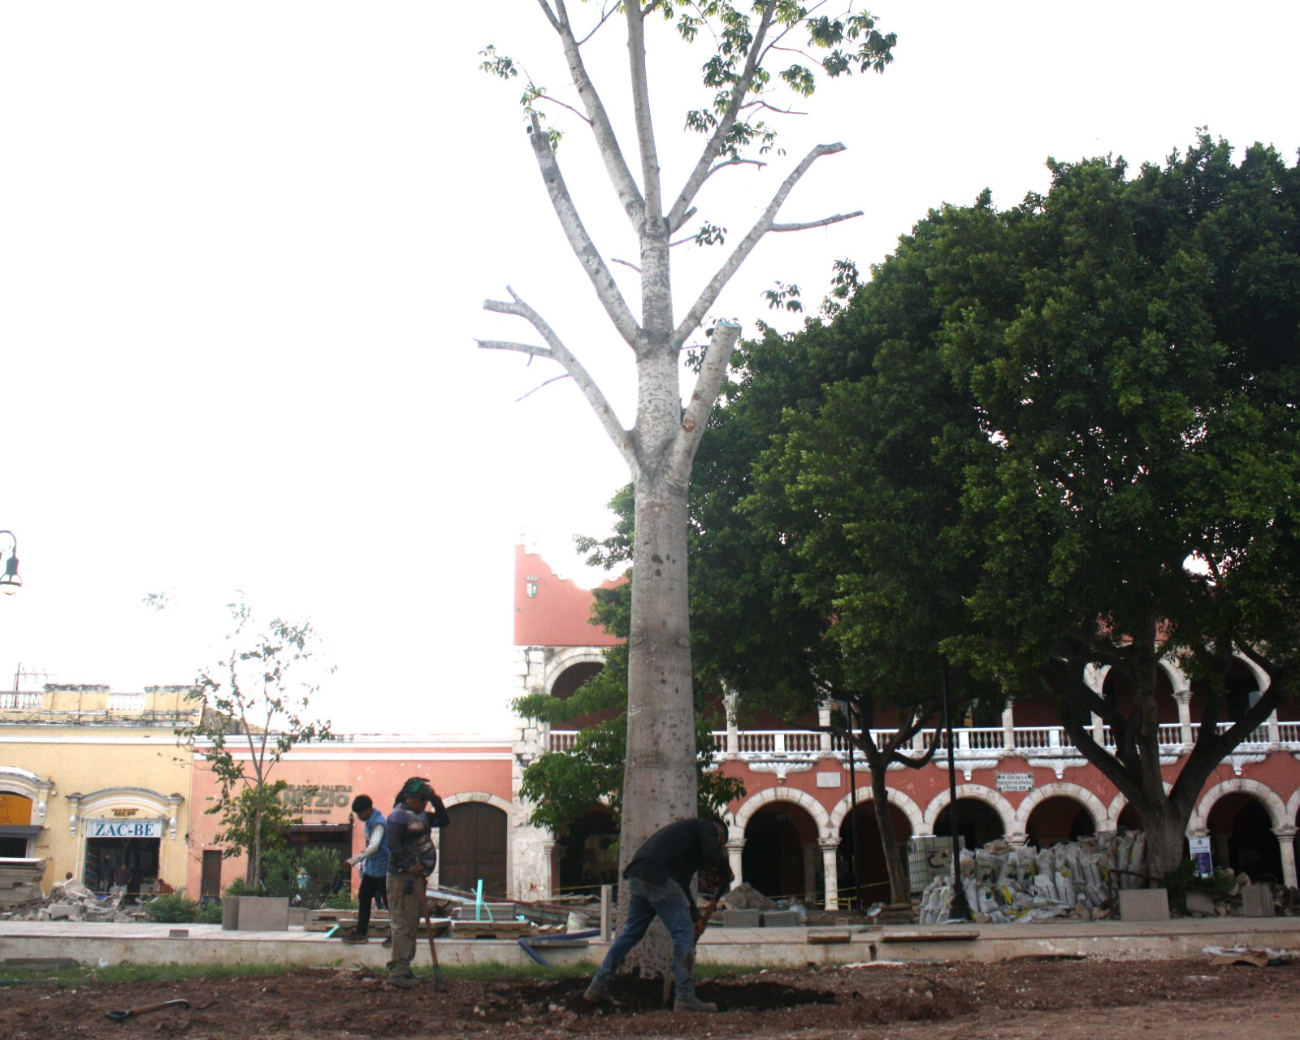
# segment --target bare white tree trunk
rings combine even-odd
[[[602,390],[542,316],[511,289],[509,301],[485,301],[485,309],[524,318],[542,338],[543,344],[491,340],[478,343],[482,348],[515,351],[556,361],[576,383],[628,466],[636,495],[631,634],[629,647],[627,764],[623,793],[621,865],[625,864],[650,834],[672,821],[696,815],[697,806],[687,564],[688,492],[694,456],[728,367],[741,327],[719,322],[688,400],[684,404],[679,377],[681,352],[735,272],[767,233],[826,226],[861,214],[840,214],[802,223],[778,224],[775,217],[792,189],[819,157],[843,150],[842,144],[818,145],[786,177],[755,224],[733,248],[678,322],[674,320],[669,239],[695,214],[694,199],[712,175],[743,160],[723,157],[766,52],[776,43],[768,38],[778,13],[775,2],[757,4],[747,58],[723,89],[714,128],[675,198],[664,196],[650,102],[645,35],[647,17],[661,18],[657,2],[624,4],[638,180],[581,55],[586,38],[574,32],[565,0],[537,0],[558,39],[608,177],[638,239],[641,284],[640,319],[634,314],[582,221],[562,175],[552,143],[536,114],[531,115],[530,145],[562,229],[611,322],[635,356],[638,392],[635,424],[623,429]],[[663,938],[640,951],[639,967],[660,973],[670,962]],[[516,75],[509,62],[501,76]]]

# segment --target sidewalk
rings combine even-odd
[[[1300,950],[1300,918],[1227,918],[1125,923],[1121,921],[984,925],[892,926],[864,928],[709,928],[699,944],[698,961],[717,965],[798,967],[815,965],[964,960],[991,962],[1023,957],[1083,956],[1110,959],[1135,959],[1198,956],[1206,946]],[[277,932],[225,931],[218,925],[133,924],[0,921],[0,961],[18,958],[71,958],[81,963],[290,963],[303,966],[360,965],[383,968],[389,952],[377,942],[354,946],[298,928]],[[535,963],[515,940],[437,939],[438,958],[443,965],[481,964],[526,965]],[[608,944],[580,942],[572,946],[536,947],[551,965],[600,961]],[[422,941],[416,963],[428,957]]]

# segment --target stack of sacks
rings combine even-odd
[[[1070,915],[1087,919],[1098,916],[1114,903],[1119,889],[1138,887],[1145,862],[1143,834],[1137,832],[1100,839],[1091,837],[1041,850],[1028,846],[1016,848],[999,839],[974,852],[963,850],[961,854],[961,878],[967,899],[976,920],[985,923],[1041,920]],[[921,898],[920,921],[924,925],[947,921],[952,879],[938,876],[926,888]]]

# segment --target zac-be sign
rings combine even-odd
[[[88,819],[86,834],[88,838],[161,838],[163,833],[163,820]]]

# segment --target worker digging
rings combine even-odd
[[[725,850],[726,831],[722,824],[711,818],[681,820],[659,829],[642,844],[622,874],[630,889],[625,923],[583,996],[591,1004],[615,1003],[611,987],[620,965],[645,934],[657,915],[672,937],[673,975],[676,991],[673,1011],[710,1013],[717,1010],[716,1004],[698,999],[692,970],[694,947],[705,926],[690,890],[693,878],[700,873],[702,885],[711,886],[719,897],[734,879]]]

